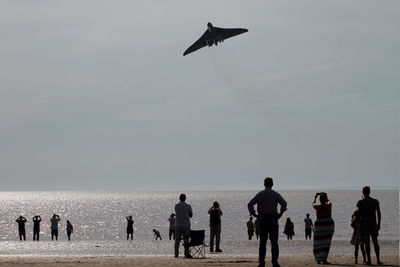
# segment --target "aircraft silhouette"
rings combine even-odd
[[[184,52],[183,55],[184,56],[206,46],[218,45],[219,42],[223,42],[224,40],[237,35],[247,32],[249,30],[242,28],[221,28],[215,27],[209,22],[208,21],[207,28],[208,28],[204,34]]]

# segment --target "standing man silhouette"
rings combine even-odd
[[[248,204],[248,209],[251,215],[257,217],[259,221],[260,232],[259,255],[259,267],[265,267],[266,243],[268,238],[270,238],[272,259],[271,260],[273,267],[281,267],[278,263],[279,251],[278,239],[279,235],[279,228],[278,221],[285,211],[286,211],[287,203],[280,194],[272,189],[273,183],[273,178],[267,177],[264,181],[265,190],[259,192]],[[278,214],[277,207],[280,203],[280,211]],[[257,215],[254,208],[254,207],[257,203]]]
[[[371,265],[370,248],[370,236],[373,243],[377,261],[377,264],[383,264],[380,260],[380,248],[378,242],[378,233],[380,229],[381,223],[381,215],[380,208],[378,200],[370,197],[370,186],[365,186],[362,191],[363,193],[363,199],[358,201],[357,205],[360,215],[360,233],[365,246],[366,253],[367,257],[366,265]]]
[[[175,205],[175,212],[176,216],[175,227],[175,257],[178,257],[179,253],[179,246],[182,239],[184,243],[184,254],[186,258],[192,258],[189,252],[189,246],[188,246],[190,234],[190,218],[192,218],[193,214],[191,206],[185,202],[186,198],[186,194],[181,194],[179,198],[180,202]]]

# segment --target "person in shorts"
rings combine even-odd
[[[370,186],[366,186],[362,189],[363,195],[363,199],[358,201],[357,206],[360,216],[360,234],[363,242],[365,246],[365,250],[367,258],[366,265],[371,265],[370,246],[370,239],[372,239],[377,260],[377,264],[383,264],[380,259],[380,248],[378,242],[378,234],[380,229],[381,223],[381,215],[380,208],[378,200],[370,197]]]

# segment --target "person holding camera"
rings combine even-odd
[[[315,194],[313,202],[313,207],[316,211],[316,216],[317,218],[314,224],[314,236],[313,251],[316,263],[330,264],[327,260],[329,252],[334,231],[334,222],[331,216],[332,212],[332,204],[328,198],[327,194],[324,192],[319,192]],[[316,202],[318,195],[320,200],[320,204],[317,204]]]
[[[215,237],[216,248],[215,252],[223,252],[220,248],[220,244],[221,226],[221,217],[223,214],[221,210],[217,201],[215,201],[212,206],[208,211],[209,216],[210,214],[210,252],[214,252],[214,239]]]

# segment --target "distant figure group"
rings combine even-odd
[[[248,240],[252,240],[254,233],[259,241],[259,267],[265,267],[266,245],[268,238],[271,244],[271,261],[273,267],[280,267],[278,262],[279,254],[279,247],[278,243],[279,231],[278,221],[287,209],[287,202],[279,193],[273,190],[273,179],[268,177],[263,180],[265,189],[257,193],[248,203],[249,219],[246,224],[247,228]],[[361,249],[364,264],[371,265],[371,239],[375,250],[377,264],[383,264],[380,258],[380,248],[378,242],[378,235],[381,225],[381,213],[378,199],[370,198],[370,186],[365,186],[362,190],[363,198],[357,202],[357,208],[351,216],[351,225],[353,232],[350,243],[354,246],[354,260],[358,265],[358,253]],[[311,240],[313,232],[313,252],[315,260],[318,264],[329,264],[328,259],[332,239],[335,229],[335,223],[332,217],[332,204],[326,192],[317,192],[314,197],[312,205],[316,213],[316,219],[314,224],[308,212],[304,220],[305,238]],[[186,194],[180,194],[179,200],[169,218],[169,240],[174,240],[174,256],[178,258],[180,245],[183,240],[185,258],[192,258],[189,249],[190,230],[191,224],[190,220],[193,216],[192,207],[186,201]],[[214,201],[208,211],[210,232],[210,252],[221,252],[221,219],[223,213],[218,202]],[[58,230],[61,219],[59,215],[54,214],[50,219],[51,231],[51,240],[58,240]],[[22,215],[16,219],[18,226],[18,235],[20,240],[26,240],[26,233],[25,226],[28,220]],[[33,224],[33,241],[39,241],[40,235],[40,224],[42,220],[41,215],[36,215],[32,218]],[[294,225],[290,217],[287,217],[283,233],[287,236],[287,240],[291,240],[295,234]],[[127,215],[126,219],[127,223],[126,231],[128,240],[133,240],[134,222],[132,215]],[[67,238],[70,242],[74,227],[68,219],[66,225]],[[153,229],[155,240],[162,239],[160,231]],[[280,208],[278,213],[278,204]]]
[[[51,227],[50,226],[51,232],[51,240],[55,240],[54,239],[58,240],[58,224],[61,220],[59,215],[54,214],[50,219]],[[17,218],[16,222],[18,223],[18,232],[19,238],[22,242],[22,240],[26,241],[26,232],[25,225],[27,221],[28,220],[22,215]],[[42,219],[40,215],[36,215],[32,218],[33,224],[33,241],[39,241],[40,235],[40,224],[42,221]],[[73,227],[69,220],[67,220],[67,225],[66,230],[69,242],[71,239],[71,235],[73,232]]]

